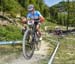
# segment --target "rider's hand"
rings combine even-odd
[[[21,22],[24,23],[28,22],[26,21],[28,20],[24,17],[23,17]]]
[[[43,23],[45,20],[46,19],[42,16],[39,17],[40,23]]]

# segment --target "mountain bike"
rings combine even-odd
[[[23,41],[23,54],[26,59],[28,59],[32,58],[33,55],[36,48],[36,46],[40,46],[40,42],[38,34],[37,35],[36,24],[35,23],[39,21],[37,20],[33,20],[35,21],[27,21],[27,26],[28,24],[26,31],[24,32]]]

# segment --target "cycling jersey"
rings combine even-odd
[[[42,16],[40,12],[38,11],[34,11],[33,15],[32,12],[29,12],[27,16],[27,18],[34,19],[39,19],[39,16]]]

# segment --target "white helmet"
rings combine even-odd
[[[31,3],[28,7],[28,11],[32,11],[34,9],[34,5],[32,4]]]

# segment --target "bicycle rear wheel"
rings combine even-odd
[[[26,59],[30,59],[33,55],[34,54],[35,46],[33,41],[32,32],[31,30],[26,30],[26,31],[23,38],[23,54]]]

